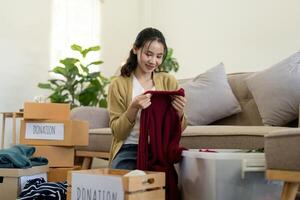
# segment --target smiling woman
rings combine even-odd
[[[112,167],[120,169],[136,169],[136,159],[140,128],[140,118],[141,110],[148,108],[151,104],[151,94],[143,94],[147,91],[152,90],[167,91],[178,90],[178,84],[176,80],[173,76],[163,72],[155,72],[163,62],[167,54],[167,46],[163,34],[158,30],[154,28],[144,28],[137,36],[126,62],[121,69],[121,75],[115,78],[110,85],[108,95],[108,109],[110,117],[110,126],[114,137],[111,154]],[[175,109],[184,126],[185,119],[183,115],[183,110],[186,100],[183,96],[173,96],[172,105]]]
[[[179,192],[177,186],[177,175],[175,169],[171,166],[179,160],[174,157],[181,154],[179,146],[179,140],[173,140],[175,136],[181,137],[181,131],[185,129],[186,125],[186,121],[183,111],[186,101],[184,94],[183,89],[179,90],[177,80],[171,75],[157,70],[163,62],[167,54],[167,46],[163,34],[158,30],[154,28],[144,28],[137,36],[126,62],[121,69],[121,75],[112,80],[108,93],[108,108],[110,119],[110,127],[112,131],[113,139],[110,154],[110,163],[112,168],[117,169],[135,170],[134,169],[161,171],[167,172],[166,191],[166,199],[170,199],[174,200],[179,198]],[[153,118],[160,119],[159,123],[145,117],[147,111],[159,115]],[[166,128],[163,138],[161,132],[156,132],[151,130],[163,130],[162,126],[167,128],[171,118],[174,129]],[[149,150],[142,147],[148,147],[148,145],[152,147]],[[145,165],[147,159],[152,161]],[[172,136],[168,133],[171,129]],[[149,125],[152,127],[146,127],[145,124]],[[150,131],[153,134],[147,135]],[[163,99],[161,95],[166,95]]]

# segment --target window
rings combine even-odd
[[[101,2],[98,0],[53,0],[52,9],[52,19],[51,46],[50,65],[50,69],[51,69],[58,65],[60,59],[67,57],[76,56],[78,52],[73,52],[70,48],[71,45],[75,43],[85,48],[91,46],[100,45],[100,7]],[[90,55],[92,57],[86,58],[89,60],[98,60],[100,57],[99,53],[95,53]],[[95,67],[98,69],[90,69],[93,71],[99,71],[98,66]]]

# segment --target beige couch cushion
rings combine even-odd
[[[274,131],[269,134],[265,136],[265,152],[267,167],[268,169],[287,170],[295,170],[300,171],[300,152],[299,148],[300,140],[300,128],[295,128],[293,129],[285,129],[278,131]]]
[[[181,141],[181,145],[187,148],[225,148],[248,149],[255,149],[264,147],[264,136],[272,131],[276,130],[280,130],[284,128],[279,127],[261,126],[188,126],[185,130],[182,135]],[[102,128],[98,129],[90,129],[89,147],[79,147],[76,149],[84,150],[105,151],[109,151],[112,138],[111,129],[109,128]]]
[[[71,119],[84,120],[89,122],[89,128],[92,129],[106,127],[110,126],[109,125],[109,115],[107,109],[96,107],[92,107],[86,106],[84,107],[78,107],[71,110]]]
[[[268,125],[277,126],[281,126],[286,124],[298,117],[300,100],[300,52],[297,52],[289,57],[267,69],[256,73],[247,79],[247,84],[254,97],[255,101],[257,105],[264,124]]]
[[[90,129],[89,134],[89,145],[86,147],[84,147],[80,146],[76,147],[76,150],[96,151],[107,152],[111,151],[110,150],[112,140],[112,136],[111,129],[109,128],[99,128],[97,129]]]
[[[236,149],[256,149],[264,147],[264,136],[270,132],[276,130],[280,130],[284,128],[280,127],[259,126],[188,126],[184,132],[181,139],[181,143],[184,147],[189,148],[217,148],[221,149],[225,148]]]
[[[214,67],[202,74],[180,85],[185,91],[187,101],[185,109],[185,113],[188,119],[188,124],[193,125],[206,125],[211,123],[217,120],[231,115],[240,112],[241,108],[228,83],[227,76],[225,72],[224,66],[221,62],[220,64]]]
[[[254,73],[248,72],[244,72],[246,73],[237,73],[229,74],[228,76],[228,80],[229,84],[231,87],[233,92],[242,108],[242,111],[236,114],[222,119],[212,123],[212,124],[217,125],[231,125],[252,126],[258,126],[263,125],[261,118],[259,114],[258,109],[251,93],[249,90],[245,80]]]

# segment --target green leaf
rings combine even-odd
[[[81,69],[86,73],[89,73],[89,71],[88,67],[86,67],[82,64],[80,64]]]
[[[90,52],[91,51],[99,51],[100,50],[100,46],[98,45],[96,46],[95,46],[88,48]]]
[[[65,66],[77,63],[79,60],[80,59],[72,58],[64,58],[66,59],[60,60],[60,63],[64,64]]]
[[[100,86],[100,84],[98,80],[97,79],[94,79],[90,80],[89,84],[86,88],[86,89],[93,90],[94,90],[94,88],[98,90],[99,90]]]
[[[86,49],[81,52],[81,53],[83,57],[84,58],[85,58],[88,52],[88,49]]]
[[[90,79],[94,79],[98,77],[99,77],[100,73],[101,72],[94,72],[89,74],[86,76]]]
[[[38,87],[44,89],[51,89],[51,85],[48,83],[38,83]]]
[[[85,58],[87,54],[91,51],[99,51],[100,50],[100,46],[98,45],[96,46],[95,46],[85,49],[81,52],[82,56]]]
[[[58,79],[49,79],[48,81],[52,84],[57,85],[63,84],[67,81],[64,80]]]
[[[81,104],[81,105],[88,106],[92,106],[98,103],[98,94],[101,89],[101,86],[97,80],[91,80],[90,84],[78,95],[78,99]]]
[[[91,65],[99,65],[103,63],[103,61],[99,60],[100,61],[96,61],[92,62],[86,66],[89,67]]]
[[[101,99],[99,102],[99,107],[107,108],[107,100],[105,99]]]
[[[67,101],[68,97],[68,94],[66,94],[62,95],[62,94],[58,92],[55,92],[49,96],[51,102],[54,103],[65,103],[69,101]]]
[[[60,62],[65,65],[65,73],[64,75],[67,79],[68,80],[76,78],[77,75],[79,75],[79,71],[76,65],[77,62],[79,62],[79,60],[75,58],[66,58],[60,61]]]
[[[78,95],[78,99],[81,105],[85,106],[89,106],[94,99],[97,99],[97,93],[95,89],[91,88],[87,88]]]
[[[52,71],[52,72],[63,75],[65,78],[67,76],[67,72],[65,68],[61,67],[55,67]]]
[[[71,65],[67,65],[69,66],[67,67],[69,75],[75,78],[78,74],[79,76],[79,71],[76,65],[72,64],[69,64]]]
[[[82,49],[82,47],[76,44],[73,44],[71,47],[72,50],[77,51],[81,53]]]

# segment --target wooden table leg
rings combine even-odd
[[[5,114],[3,114],[2,127],[2,136],[1,145],[1,149],[5,148],[4,147],[4,141],[5,127],[5,122],[6,118]]]
[[[91,157],[84,157],[83,164],[82,162],[82,167],[80,168],[85,169],[91,169],[92,161],[93,158]]]
[[[12,134],[13,132],[12,138],[12,142],[14,146],[16,143],[16,113],[13,113],[12,119],[13,121],[13,127]]]
[[[281,200],[295,200],[296,195],[298,190],[299,184],[300,183],[292,182],[284,182],[284,184],[281,196]]]

